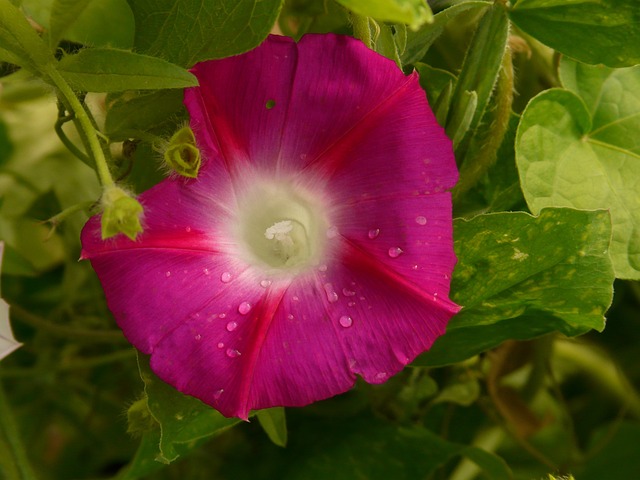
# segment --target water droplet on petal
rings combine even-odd
[[[415,263],[412,267],[411,266],[412,270],[418,270],[419,266],[416,264]]]
[[[299,302],[299,297],[294,295],[292,298],[292,300],[297,302],[298,300]]]
[[[165,274],[166,277],[170,277],[171,276],[171,272],[169,271],[168,270]]]
[[[348,316],[345,315],[340,317],[339,322],[341,326],[347,328],[352,326],[353,322],[352,318]]]
[[[326,264],[323,264],[319,266],[319,271],[324,272],[326,272],[328,268]]]
[[[220,315],[219,313],[219,318],[222,319],[223,319],[227,316],[226,315],[225,313],[221,313]]]
[[[337,226],[333,226],[329,228],[326,233],[327,238],[331,239],[336,237],[339,233],[338,227]]]
[[[294,318],[295,318],[293,314],[288,314],[287,317],[288,320],[294,320]]]
[[[260,283],[260,285],[264,288],[266,288],[270,286],[272,282],[269,280],[262,280]]]
[[[236,329],[238,325],[237,322],[233,321],[230,321],[226,326],[226,330],[230,332],[235,330]]]
[[[203,337],[199,334],[195,335],[195,340],[201,340],[202,338]]]
[[[238,312],[243,315],[247,314],[250,310],[251,310],[252,306],[250,303],[246,302],[242,302],[238,307]]]
[[[375,375],[375,380],[377,381],[381,381],[387,378],[388,374],[384,372],[380,372]]]
[[[217,345],[218,348],[221,349],[225,347],[223,346],[225,346],[223,342],[219,342]]]
[[[190,233],[191,231],[191,227],[187,226],[185,229],[187,233]]]
[[[324,283],[324,288],[327,298],[327,299],[331,304],[339,300],[338,295],[335,290],[332,284],[330,283],[326,283],[325,285]]]
[[[224,393],[224,389],[220,389],[215,392],[214,393],[214,398],[215,400],[219,399],[222,394]]]
[[[369,230],[368,234],[368,238],[370,239],[374,239],[378,237],[380,233],[380,229],[376,228],[377,229],[373,229]]]
[[[420,225],[426,225],[427,221],[426,217],[422,216],[417,216],[415,219],[416,223]]]
[[[348,288],[343,288],[342,292],[344,296],[350,297],[356,295],[356,292],[352,290],[346,289]]]
[[[356,303],[352,301],[350,302],[348,302],[348,306],[353,307],[357,304]]]
[[[203,271],[204,275],[209,275],[209,273],[210,273],[208,268],[204,268]]]
[[[220,279],[223,283],[227,283],[231,281],[232,275],[228,272],[223,272],[221,275]]]
[[[388,251],[388,255],[392,258],[396,258],[400,256],[403,252],[403,250],[399,247],[390,247]]]
[[[238,350],[229,348],[229,349],[226,350],[226,355],[230,358],[236,358],[240,356],[241,354]]]

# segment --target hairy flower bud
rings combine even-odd
[[[183,127],[174,134],[170,139],[168,147],[164,153],[164,160],[171,170],[182,176],[190,178],[196,178],[201,165],[201,157],[200,152],[196,145],[195,137],[192,131],[189,127]]]
[[[138,233],[142,232],[142,228],[140,222],[140,217],[143,211],[141,204],[119,187],[113,186],[105,189],[101,201],[102,201],[103,211],[101,225],[101,235],[103,240],[122,233],[134,241]]]

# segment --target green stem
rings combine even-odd
[[[472,445],[485,451],[492,453],[496,451],[505,438],[505,433],[500,427],[491,427],[480,431],[473,440]],[[463,458],[455,469],[451,474],[449,480],[472,480],[476,478],[482,469],[474,462],[467,458]]]
[[[43,330],[52,335],[86,341],[107,342],[116,342],[125,340],[121,332],[117,330],[96,330],[84,329],[62,325],[55,324],[29,312],[18,305],[11,305],[11,313],[13,317],[37,329]]]
[[[617,365],[606,355],[602,353],[592,346],[582,343],[566,340],[557,340],[554,345],[554,356],[559,360],[577,366],[580,370],[588,373],[589,377],[598,382],[604,389],[621,403],[635,418],[640,419],[640,396],[631,383]]]
[[[0,382],[0,440],[2,440],[2,446],[8,448],[4,453],[11,458],[15,472],[19,475],[16,480],[36,480],[36,476],[33,471],[21,440],[18,428],[15,422],[15,417],[4,391],[2,384]]]
[[[65,115],[66,110],[64,106],[61,102],[58,102],[58,118],[55,124],[54,128],[57,135],[67,149],[74,155],[84,163],[91,166],[91,161],[87,155],[76,147],[76,146],[67,136],[63,129],[63,125],[69,121],[74,120],[75,116],[73,114]]]
[[[55,68],[54,66],[50,66],[45,73],[47,74],[57,88],[70,113],[74,115],[78,125],[84,134],[88,145],[90,154],[95,163],[97,173],[101,183],[104,188],[113,187],[115,183],[111,175],[104,152],[99,141],[99,136],[88,114],[80,101],[66,81]]]
[[[4,368],[0,369],[0,378],[21,377],[25,377],[37,375],[49,375],[55,372],[92,368],[116,362],[135,358],[136,350],[132,349],[121,350],[107,354],[90,357],[80,357],[62,364],[53,366],[48,364],[41,367],[31,368]]]

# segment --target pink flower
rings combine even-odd
[[[134,346],[151,357],[151,366],[158,376],[184,393],[197,397],[226,415],[247,419],[250,410],[278,406],[300,406],[341,393],[353,386],[357,373],[370,383],[382,383],[430,347],[459,308],[447,298],[454,261],[450,190],[458,178],[450,142],[436,122],[415,73],[407,77],[388,60],[351,38],[333,35],[307,35],[297,44],[288,38],[272,36],[254,51],[236,57],[201,63],[193,68],[201,87],[187,89],[184,99],[204,162],[197,179],[169,178],[140,196],[145,211],[143,232],[135,242],[123,236],[101,241],[98,216],[89,220],[82,233],[83,257],[90,260],[104,287],[108,304],[122,330]]]

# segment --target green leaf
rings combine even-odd
[[[85,10],[90,4],[92,0],[54,0],[51,9],[49,27],[49,42],[52,47],[55,48],[66,32],[78,19]]]
[[[148,131],[166,123],[183,108],[182,98],[184,94],[179,90],[163,90],[158,92],[145,93],[132,98],[125,96],[117,99],[109,105],[105,125],[105,132],[112,140],[122,140],[134,136],[131,131]]]
[[[126,0],[91,0],[87,7],[78,18],[68,29],[64,37],[72,41],[85,45],[95,47],[110,47],[124,49],[129,49],[133,47],[134,43],[135,21]]]
[[[433,19],[433,15],[427,3],[422,0],[336,0],[341,5],[359,15],[367,17],[372,17],[378,20],[390,22],[407,24],[410,28],[415,30],[425,23],[430,23]]]
[[[53,61],[53,57],[50,53],[46,45],[27,21],[22,13],[7,0],[0,0],[0,49],[9,53],[9,60],[35,73],[41,70],[49,63]]]
[[[590,443],[590,450],[586,456],[586,461],[582,469],[576,473],[579,480],[598,480],[613,477],[624,479],[640,478],[640,464],[637,460],[637,446],[640,441],[640,425],[636,422],[626,421],[620,424],[614,423],[605,425],[596,432]]]
[[[317,432],[311,436],[301,436],[299,441],[287,448],[290,458],[296,460],[288,462],[286,478],[290,480],[314,480],[393,479],[407,479],[427,478],[452,459],[461,456],[467,456],[482,468],[487,477],[493,480],[506,480],[511,478],[510,470],[500,458],[480,449],[448,441],[427,429],[417,426],[401,428],[374,417],[362,415],[335,419],[327,418],[307,420],[302,431]]]
[[[408,32],[406,46],[401,58],[403,64],[415,63],[423,58],[429,48],[442,33],[450,21],[462,13],[491,6],[491,2],[485,1],[469,1],[462,3],[456,4],[434,15],[432,23],[426,23],[418,30]]]
[[[505,7],[496,2],[485,14],[481,19],[468,50],[452,96],[451,105],[446,128],[447,134],[454,139],[454,144],[459,146],[466,132],[473,133],[484,114],[498,76],[506,47],[509,27]],[[475,102],[475,108],[469,109]],[[457,154],[460,149],[456,148]]]
[[[635,0],[519,0],[510,13],[511,19],[517,26],[543,43],[571,57],[589,64],[602,64],[614,67],[630,66],[640,63],[640,4]]]
[[[106,48],[89,48],[81,50],[78,54],[65,56],[59,63],[60,72],[74,89],[87,92],[111,92],[129,90],[139,90],[183,88],[197,85],[197,80],[191,73],[184,69],[159,58],[134,53],[129,51]]]
[[[187,0],[128,0],[134,15],[136,26],[135,46],[137,51],[162,58],[182,66],[189,67],[200,61],[216,58],[221,58],[245,52],[253,48],[265,39],[278,17],[283,0],[221,0],[214,2]]]
[[[608,209],[611,214],[613,230],[611,254],[618,278],[640,279],[640,193],[637,188],[640,177],[640,139],[637,134],[640,129],[640,67],[616,70],[603,67],[590,67],[565,60],[561,69],[563,80],[571,91],[555,89],[544,92],[531,100],[523,115],[516,137],[516,156],[523,191],[531,211],[535,213],[548,206],[568,206],[580,209]]]
[[[272,442],[276,445],[281,447],[285,447],[287,443],[287,431],[285,411],[284,407],[276,407],[257,411],[256,414],[260,424]]]
[[[444,125],[450,104],[450,99],[453,87],[456,81],[456,77],[448,71],[435,68],[423,63],[416,63],[415,67],[419,74],[419,81],[421,86],[426,92],[429,103],[433,110],[440,125]]]
[[[446,334],[438,339],[430,350],[416,361],[416,365],[442,365],[458,362],[498,345],[506,339],[528,339],[556,331],[571,336],[582,334],[592,329],[600,330],[604,328],[604,314],[612,300],[614,276],[607,250],[610,237],[610,220],[607,212],[564,209],[543,209],[537,218],[524,213],[504,213],[480,215],[469,221],[457,219],[454,224],[455,249],[458,261],[452,280],[452,299],[464,308],[448,325]]]
[[[238,419],[224,417],[214,409],[204,404],[196,398],[183,395],[175,389],[158,379],[150,369],[148,357],[138,354],[138,363],[141,377],[145,385],[145,391],[148,401],[148,407],[152,415],[159,424],[161,433],[157,459],[162,462],[169,463],[175,460],[186,451],[193,447],[198,441],[220,433],[238,423]]]
[[[143,435],[137,450],[133,458],[125,467],[120,470],[113,480],[137,480],[157,471],[167,466],[156,459],[158,452],[158,447],[160,440],[160,430],[156,429]]]

